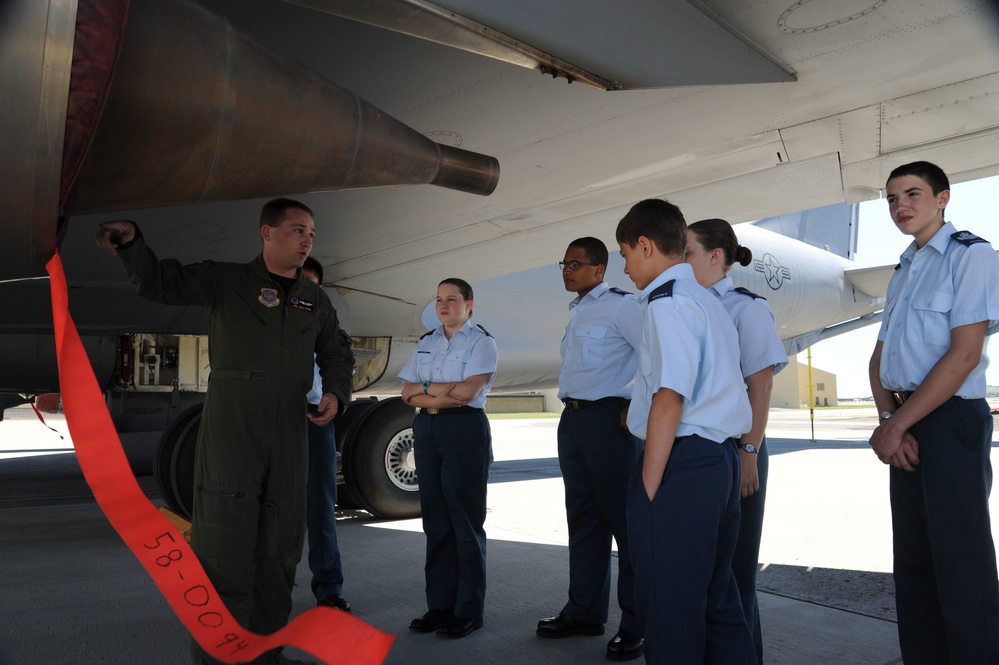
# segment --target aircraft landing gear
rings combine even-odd
[[[391,519],[411,518],[420,516],[418,484],[413,457],[413,441],[412,426],[415,411],[398,397],[384,400],[357,400],[336,423],[338,445],[342,453],[343,484],[339,488],[339,504],[343,507],[361,507],[378,518]],[[157,445],[154,466],[156,485],[168,507],[190,520],[193,508],[195,451],[202,407],[200,403],[182,412],[164,430]]]
[[[401,398],[392,398],[374,403],[361,414],[358,421],[346,431],[342,446],[345,487],[349,495],[356,500],[360,507],[379,517],[398,519],[418,517],[421,513],[413,449],[413,430],[414,408],[405,404]],[[354,408],[353,403],[347,413]]]

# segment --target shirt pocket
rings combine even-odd
[[[415,370],[421,382],[432,381],[432,367],[434,354],[428,351],[421,351],[417,350],[415,360]]]
[[[584,364],[588,366],[595,366],[600,365],[603,361],[604,340],[607,334],[607,328],[600,326],[579,326],[575,331],[577,342],[581,347],[581,355]]]
[[[464,375],[466,366],[471,357],[471,350],[458,350],[447,353],[442,364],[443,381],[450,382],[461,382],[466,378]]]
[[[917,337],[913,341],[934,346],[950,346],[950,315],[955,299],[954,294],[944,293],[918,293],[913,296],[912,307],[915,320],[913,325],[909,327],[909,335]]]

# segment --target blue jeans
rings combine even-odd
[[[306,495],[307,499],[306,523],[309,548],[308,562],[313,575],[311,588],[318,602],[332,595],[342,595],[343,574],[336,530],[335,507],[337,491],[336,482],[336,452],[334,427],[332,422],[321,428],[309,421],[308,426],[309,460]]]

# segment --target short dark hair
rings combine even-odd
[[[634,248],[638,243],[639,238],[644,236],[653,242],[661,253],[683,258],[686,247],[686,223],[682,213],[677,206],[663,199],[647,199],[635,204],[618,224],[616,231],[616,241]]]
[[[931,188],[934,195],[939,195],[942,191],[950,189],[950,185],[949,180],[945,172],[938,166],[927,161],[916,161],[896,167],[890,174],[886,182],[890,181],[893,179],[910,175],[918,177],[925,181]]]
[[[260,222],[261,227],[266,226],[277,227],[284,221],[286,212],[291,209],[296,209],[304,211],[314,218],[314,214],[310,208],[304,204],[298,201],[286,198],[275,198],[264,205],[261,211]]]
[[[590,262],[599,265],[603,265],[606,269],[609,259],[609,254],[606,245],[599,239],[592,237],[582,237],[572,241],[568,246],[570,248],[579,248],[585,251],[587,257]]]
[[[322,265],[318,260],[311,256],[310,256],[305,259],[301,270],[312,272],[318,279],[319,284],[322,285],[324,280],[324,270]]]
[[[718,248],[722,248],[725,259],[725,266],[727,271],[737,260],[741,266],[748,266],[752,259],[752,252],[747,248],[738,244],[738,239],[730,223],[725,220],[717,218],[712,218],[698,221],[689,225],[687,229],[695,234],[699,243],[709,252]]]

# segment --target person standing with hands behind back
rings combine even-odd
[[[719,298],[735,325],[739,338],[741,372],[746,385],[752,413],[752,426],[741,438],[738,444],[741,470],[741,514],[738,539],[731,566],[739,589],[744,613],[754,640],[758,662],[763,664],[763,646],[756,588],[768,472],[768,457],[765,434],[769,414],[773,377],[787,365],[788,358],[776,329],[775,318],[765,299],[743,288],[736,288],[728,274],[736,261],[745,267],[752,259],[752,252],[739,244],[731,225],[723,219],[706,219],[687,226],[687,245],[685,261],[691,265],[698,283]]]
[[[540,637],[563,638],[575,635],[602,635],[608,617],[611,582],[612,538],[618,543],[617,599],[622,611],[620,629],[607,645],[606,657],[617,660],[640,658],[645,645],[634,609],[634,578],[628,545],[625,508],[628,484],[636,456],[634,438],[622,423],[628,407],[642,332],[642,311],[634,296],[609,286],[604,280],[609,257],[605,244],[597,238],[585,237],[571,242],[560,265],[566,290],[578,294],[568,307],[573,311],[561,344],[562,366],[559,382],[559,398],[566,404],[558,426],[558,455],[565,488],[565,500],[569,537],[569,581],[568,600],[557,616],[540,620],[536,632]]]
[[[483,410],[498,361],[496,342],[482,327],[472,325],[473,291],[466,281],[450,277],[439,283],[435,307],[441,326],[420,338],[416,351],[398,376],[406,382],[401,395],[405,402],[420,409],[413,422],[415,463],[420,485],[420,501],[427,544],[425,570],[428,611],[411,622],[410,629],[417,632],[437,632],[441,637],[460,638],[482,627],[486,578],[486,538],[484,528],[486,512],[486,487],[492,455],[490,426]]]
[[[944,211],[950,199],[949,180],[940,167],[928,162],[913,162],[892,170],[885,187],[891,218],[902,233],[913,237],[889,283],[883,319],[869,367],[870,382],[881,420],[869,443],[881,461],[890,465],[890,496],[893,529],[894,575],[900,648],[905,665],[999,663],[999,588],[988,504],[992,475],[990,457],[993,421],[985,396],[988,358],[984,351],[985,339],[999,329],[999,259],[989,243],[944,221]]]

